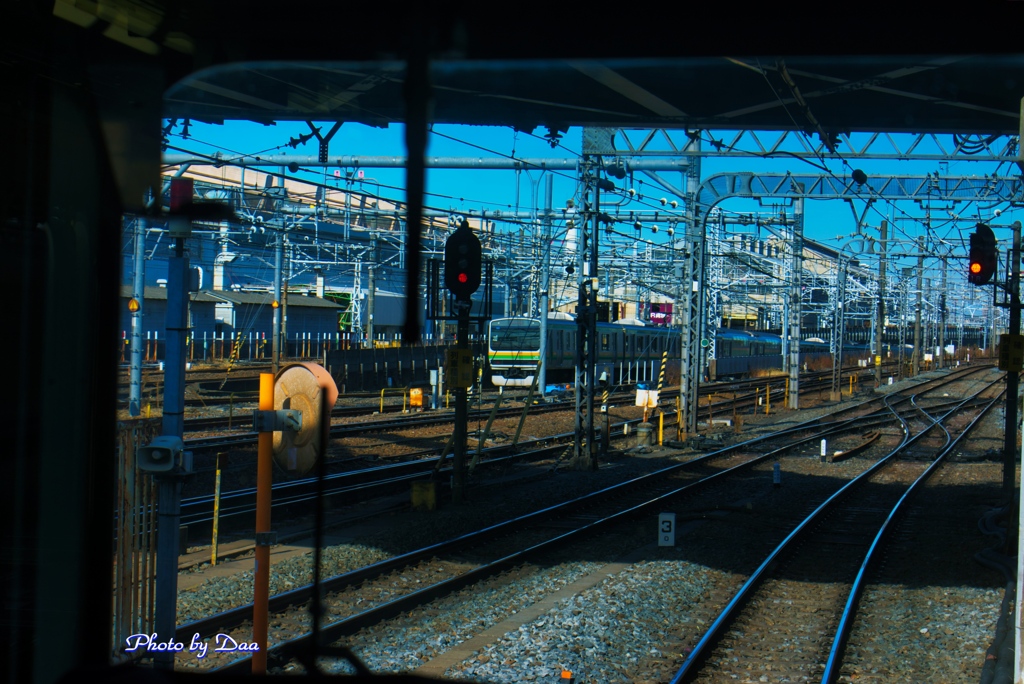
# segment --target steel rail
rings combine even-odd
[[[528,556],[565,543],[576,537],[649,511],[665,501],[776,457],[817,436],[811,436],[804,440],[793,442],[739,464],[657,495],[647,500],[585,523],[553,538],[530,546],[462,574],[321,628],[320,633],[327,639],[336,639],[409,610],[431,599],[445,595],[525,561]],[[736,449],[737,445],[721,450],[632,479],[548,508],[503,522],[484,530],[468,534],[450,541],[468,541],[482,532],[496,533],[518,528],[528,522],[535,522],[600,501],[600,497],[621,492],[645,482],[663,483],[665,474],[693,466],[721,456]],[[309,648],[311,633],[279,644],[270,650],[270,656],[279,659],[292,657]],[[369,566],[323,583],[326,589],[354,584],[369,578],[362,572],[375,566]],[[251,659],[242,658],[213,671],[228,674],[245,672]],[[178,631],[203,633],[198,622],[181,627]],[[449,542],[443,542],[444,548],[428,547],[429,555],[436,555],[439,550],[447,550]],[[233,611],[246,616],[253,610],[250,605]],[[395,568],[394,559],[380,562],[390,570]],[[748,442],[765,442],[765,436]]]
[[[905,436],[903,441],[887,455],[831,495],[801,522],[773,549],[732,598],[696,645],[670,682],[676,684],[693,681],[703,664],[755,590],[784,553],[823,515],[878,471],[892,463],[901,452],[924,437],[934,427],[935,423],[911,437],[909,433],[909,427],[898,413],[894,412],[904,426]],[[966,403],[996,384],[998,379],[962,403]],[[953,408],[942,416],[942,421],[957,412],[958,408]]]
[[[683,469],[688,469],[740,449],[789,434],[799,429],[810,429],[819,425],[821,419],[811,419],[800,426],[776,434],[764,435],[715,451],[680,464],[676,464],[585,495],[577,498],[517,517],[447,540],[325,580],[321,584],[324,589],[330,590],[358,583],[429,556],[515,529],[529,522],[536,522],[597,501],[608,494],[649,481],[658,482],[664,479],[664,475]],[[176,635],[180,640],[196,633],[207,635],[226,625],[240,624],[251,616],[252,603],[212,616],[179,626]],[[695,487],[702,486],[741,469],[748,468],[794,447],[797,443],[790,444],[652,499],[651,505]],[[312,584],[271,597],[270,610],[277,611],[308,601],[312,590]],[[929,384],[938,384],[939,380],[931,380]],[[879,400],[874,399],[862,404],[868,404]],[[830,429],[836,426],[826,424]]]
[[[761,443],[773,437],[765,435],[696,458],[686,462],[672,465],[530,513],[525,514],[404,554],[322,581],[325,589],[329,590],[361,582],[412,562],[418,559],[451,550],[464,544],[478,541],[516,528],[528,522],[537,522],[579,506],[589,504],[611,493],[649,481],[658,482],[666,475],[682,469],[688,469],[753,444]],[[226,624],[235,624],[245,620],[252,610],[252,603],[232,610],[178,627],[178,637],[189,636],[194,633],[207,634]],[[311,584],[271,597],[270,610],[278,610],[309,600]],[[776,450],[693,483],[686,487],[706,482],[777,455]]]
[[[908,488],[895,505],[873,540],[858,571],[850,590],[848,599],[840,618],[821,680],[822,684],[834,684],[838,679],[843,657],[860,601],[867,582],[867,575],[877,562],[878,551],[895,528],[906,503],[919,487],[925,483],[945,461],[947,457],[987,414],[1005,394],[1005,389],[987,404],[962,432],[945,447],[935,460]]]
[[[325,480],[346,479],[353,478],[355,483],[333,488],[327,495],[334,495],[414,480],[430,476],[438,458],[428,458],[412,462],[392,464],[328,475]],[[182,501],[183,515],[183,524],[201,524],[212,520],[213,496],[204,495],[199,497],[191,497]],[[856,429],[890,423],[892,418],[880,418],[870,423],[870,416],[856,419],[853,423],[835,423],[832,429],[817,436],[823,437]],[[247,514],[253,510],[253,503],[222,504],[219,517],[224,518]],[[274,484],[274,492],[280,492],[295,488],[309,488],[317,478],[305,478],[300,480]],[[286,494],[284,498],[276,495],[273,505],[278,507],[308,500],[308,494]],[[243,488],[222,494],[221,501],[243,498],[253,498],[256,488]],[[572,436],[569,432],[520,442],[520,446],[568,439]],[[400,472],[405,470],[413,470],[408,474],[393,475],[376,482],[377,474],[386,471]],[[495,446],[483,451],[499,454],[509,446]],[[610,427],[619,429],[626,424],[636,424],[638,420],[618,422]],[[964,369],[957,377],[972,374],[984,369]],[[540,452],[524,452],[510,458],[530,457]],[[504,458],[488,458],[489,463],[502,463]],[[805,430],[804,423],[790,429],[795,432]],[[751,443],[747,441],[732,446],[739,448]],[[199,512],[187,513],[187,509],[202,508]],[[204,509],[207,505],[212,509],[208,514]],[[822,419],[813,419],[808,423],[816,423]],[[358,486],[362,478],[365,487]]]
[[[700,465],[708,461],[756,444],[779,438],[778,434],[760,436],[716,451],[680,464],[676,464],[531,513],[526,514],[417,550],[325,580],[321,585],[328,591],[355,584],[430,556],[516,529],[528,523],[537,522],[598,501],[603,497],[649,481],[659,483],[663,481],[666,474]],[[643,504],[629,508],[625,512],[643,510],[644,506],[657,504],[668,498],[707,484],[777,456],[817,437],[813,435],[805,439],[792,442],[742,463],[665,493]],[[226,625],[242,623],[251,613],[253,605],[249,604],[226,612],[178,627],[178,635],[181,639],[194,633],[208,634]],[[272,597],[270,609],[276,611],[308,601],[311,594],[312,584]],[[817,419],[812,419],[801,429],[806,430],[817,426]],[[780,434],[791,434],[796,429],[789,429]],[[600,520],[584,527],[593,527]],[[941,386],[937,380],[928,382]],[[895,397],[882,398],[888,400]]]

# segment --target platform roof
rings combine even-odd
[[[148,285],[144,287],[144,300],[162,300],[166,301],[168,298],[168,289],[164,287]],[[189,300],[193,303],[215,303],[221,300],[211,297],[207,291],[194,292],[189,294]],[[126,299],[130,299],[133,295],[133,286],[122,284],[120,287],[120,297]]]
[[[216,300],[238,305],[270,305],[272,298],[269,293],[259,292],[226,291],[221,290],[211,291],[205,293]],[[302,307],[332,309],[343,308],[338,304],[329,300],[313,296],[309,296],[293,293],[289,293],[287,304],[292,307]]]
[[[802,130],[819,137],[859,131],[1012,134],[1019,130],[1020,101],[1024,91],[1024,55],[968,55],[958,54],[809,56],[765,53],[753,56],[635,57],[482,61],[438,60],[431,63],[432,122],[511,126],[531,132],[540,127],[557,131],[571,126],[709,129]],[[405,119],[405,62],[347,62],[322,61],[313,63],[251,62],[224,65],[196,73],[170,88],[165,99],[167,116],[217,122],[229,119],[343,121],[382,126]]]
[[[336,120],[385,126],[405,119],[406,68],[429,59],[431,122],[514,126],[522,130],[573,125],[733,129],[803,130],[828,136],[855,131],[1017,133],[1024,84],[1024,53],[1014,31],[1024,23],[1024,1],[1006,0],[945,8],[925,3],[862,2],[823,4],[819,2],[628,4],[607,7],[579,3],[506,4],[470,3],[327,3],[310,0],[260,4],[238,0],[119,0],[103,3],[56,0],[51,3],[20,3],[0,13],[16,42],[0,49],[14,69],[33,70],[48,62],[57,67],[80,56],[59,51],[62,36],[41,40],[23,24],[54,16],[66,27],[81,27],[122,52],[127,45],[142,60],[157,60],[164,68],[165,116],[210,121]]]

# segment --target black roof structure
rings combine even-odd
[[[808,56],[765,53],[755,56],[561,59],[529,59],[512,61],[440,60],[431,61],[432,122],[511,126],[531,132],[540,126],[556,131],[572,125],[649,128],[802,130],[822,137],[858,131],[906,132],[1017,133],[1024,82],[1024,55],[970,55]],[[278,120],[335,120],[384,126],[404,120],[406,64],[398,61],[361,63],[324,61],[311,63],[247,62],[221,66],[198,72],[170,88],[165,99],[165,115],[219,123],[227,119]]]

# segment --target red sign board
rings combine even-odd
[[[193,178],[180,177],[171,179],[170,196],[170,212],[178,211],[188,204],[193,202]]]
[[[670,326],[672,322],[673,303],[651,303],[650,308],[650,320],[653,325],[666,326]]]

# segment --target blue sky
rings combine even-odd
[[[440,209],[515,209],[526,210],[544,205],[541,172],[435,170],[428,172],[426,205]],[[532,134],[504,128],[439,125],[429,137],[428,156],[517,157],[576,157],[581,149],[581,130],[572,128],[553,149],[542,136],[543,128]],[[218,125],[191,123],[188,140],[180,137],[182,127],[180,121],[169,136],[169,145],[194,151],[251,154],[264,153],[314,155],[319,151],[315,139],[294,149],[288,145],[289,139],[310,132],[304,122],[281,122],[274,126],[239,121]],[[345,123],[335,135],[330,144],[330,155],[405,155],[402,125],[393,125],[384,129]],[[805,204],[805,235],[836,248],[848,243],[856,225],[849,204],[836,200],[808,200]],[[866,160],[850,163],[871,175],[920,175],[937,172],[947,175],[985,175],[997,171],[1008,176],[1018,170],[992,163],[968,162]],[[702,178],[724,171],[750,171],[768,173],[818,174],[821,169],[793,157],[766,159],[707,156],[703,161]],[[972,231],[976,219],[991,220],[995,206],[937,203],[932,209],[932,225],[937,235],[955,243]],[[865,220],[869,233],[885,218],[891,223],[890,234],[908,243],[923,233],[924,209],[911,202],[877,203],[868,213]],[[366,169],[366,190],[397,200],[404,200],[404,171],[397,169]],[[634,185],[645,200],[622,206],[622,211],[663,209],[659,199],[673,197],[640,174],[634,176]],[[577,190],[572,173],[554,172],[554,207],[562,207]],[[725,211],[771,213],[773,207],[752,201],[733,200],[721,205]],[[840,160],[814,161],[840,177],[848,177],[851,169]],[[334,183],[333,170],[300,171],[297,176]],[[1003,213],[997,221],[1004,223],[1021,218],[1010,207],[1000,206]],[[729,142],[732,134],[714,131],[703,134]],[[682,186],[681,173],[662,173],[670,181]],[[663,231],[657,236],[645,231],[645,237],[656,242],[668,239]],[[964,220],[953,221],[950,214],[959,214]],[[898,140],[910,141],[909,136],[893,136]],[[665,207],[659,219],[663,220],[670,207]],[[768,133],[764,140],[773,140],[776,134]]]

